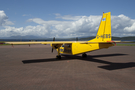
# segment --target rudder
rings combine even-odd
[[[100,24],[97,34],[95,39],[91,40],[92,41],[102,42],[103,41],[104,42],[111,41],[111,12],[107,12],[109,13],[103,13],[103,14]]]

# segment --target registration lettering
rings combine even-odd
[[[96,35],[97,39],[102,38],[111,38],[111,34],[105,34],[101,35],[97,35],[97,37]]]

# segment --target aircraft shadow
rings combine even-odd
[[[48,62],[57,61],[70,60],[66,58],[61,57],[63,58],[61,59],[52,58],[46,59],[35,59],[29,60],[25,60],[21,61],[25,64],[29,64],[27,63],[31,64],[29,63],[35,63]]]
[[[63,56],[62,59],[58,60],[60,59],[53,58],[45,59],[41,59],[27,60],[25,60],[21,61],[25,64],[35,63],[46,62],[58,61],[69,60],[77,59],[82,60],[93,62],[105,64],[106,64],[108,65],[98,66],[98,68],[100,68],[108,70],[113,70],[122,69],[126,68],[135,67],[135,62],[121,63],[116,63],[102,60],[96,59],[94,58],[99,57],[112,57],[117,56],[128,55],[126,54],[121,54],[117,53],[115,54],[110,54],[96,55],[91,55],[93,56],[88,55],[87,58],[83,58],[80,56],[76,55],[72,56],[74,55],[61,55]]]
[[[126,68],[135,67],[135,62],[121,63],[115,63],[107,61],[96,59],[94,58],[99,57],[112,57],[117,56],[128,55],[126,54],[105,54],[103,55],[97,55],[89,56],[86,58],[81,58],[81,60],[83,60],[93,62],[106,64],[108,65],[100,66],[97,67],[108,70],[113,70],[122,69]],[[66,55],[63,56],[70,57],[71,56],[72,58],[71,54],[70,56]],[[78,57],[77,55],[76,57]]]
[[[135,63],[134,62],[131,62],[127,63],[113,63],[108,65],[102,66],[97,66],[100,68],[108,70],[114,70],[128,68],[135,67]]]

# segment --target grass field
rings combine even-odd
[[[131,43],[132,44],[128,43],[126,44],[116,44],[116,46],[135,46],[135,44]]]

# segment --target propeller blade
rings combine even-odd
[[[76,37],[76,41],[78,41],[78,37]]]
[[[55,37],[54,36],[53,41],[55,41]],[[53,46],[52,48],[52,54],[53,52]]]
[[[55,37],[54,36],[53,41],[55,41]]]
[[[52,54],[53,52],[53,47],[52,49]]]

